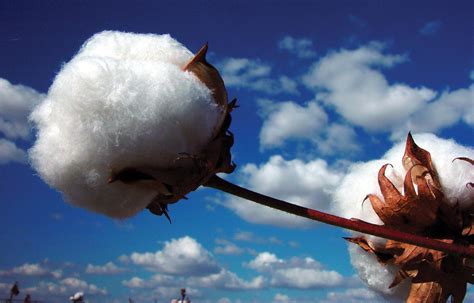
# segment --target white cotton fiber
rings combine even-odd
[[[156,192],[131,187],[120,182],[106,183],[112,170],[116,172],[126,167],[170,167],[179,153],[198,154],[209,140],[218,118],[219,112],[210,90],[191,73],[181,70],[193,56],[191,52],[168,35],[137,34],[106,31],[96,34],[84,44],[78,54],[69,62],[65,64],[50,88],[47,97],[33,112],[30,117],[37,127],[37,141],[29,153],[32,165],[47,183],[62,192],[70,203],[116,218],[129,217],[144,209]]]
[[[358,218],[372,223],[383,224],[373,210],[369,201],[367,200],[362,207],[362,201],[367,194],[375,194],[382,198],[377,178],[378,172],[381,166],[387,163],[393,164],[393,168],[387,167],[386,175],[398,188],[402,192],[405,171],[402,165],[402,159],[405,148],[405,141],[396,144],[379,160],[375,160],[364,163],[357,163],[351,166],[348,173],[342,181],[340,186],[333,195],[333,212],[347,218]],[[451,140],[442,139],[432,134],[421,134],[413,136],[417,145],[430,152],[433,163],[438,173],[443,190],[450,203],[459,202],[462,207],[467,207],[474,203],[474,189],[465,186],[469,182],[474,182],[474,167],[464,161],[451,161],[457,157],[468,157],[474,159],[474,149],[462,146]],[[349,250],[352,264],[358,271],[361,278],[371,287],[387,294],[387,289],[393,278],[394,269],[384,267],[377,262],[375,257],[352,245]],[[372,240],[379,240],[374,237],[368,237]]]

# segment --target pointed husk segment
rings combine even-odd
[[[474,248],[472,210],[461,210],[457,204],[453,205],[446,202],[439,180],[437,172],[432,162],[430,153],[416,145],[410,133],[407,138],[405,153],[402,159],[403,165],[407,172],[404,181],[404,196],[400,193],[385,175],[386,164],[380,169],[378,178],[384,202],[378,197],[372,194],[368,196],[373,208],[387,227],[397,228],[433,238],[444,237],[440,241],[449,245],[462,245],[472,250]],[[389,240],[383,245],[377,245],[369,241],[364,237],[347,238],[347,240],[357,245],[367,252],[374,254],[382,265],[393,264],[398,266],[399,270],[390,286],[394,287],[407,278],[411,279],[411,289],[406,301],[410,303],[415,302],[438,303],[445,302],[451,297],[453,302],[462,302],[466,292],[466,284],[474,282],[474,270],[465,256],[446,251],[435,250],[424,247],[420,244]],[[474,160],[467,158],[461,157],[454,159],[462,160],[474,165]]]

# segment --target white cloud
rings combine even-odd
[[[407,60],[406,56],[385,54],[382,43],[372,43],[354,50],[341,49],[330,53],[312,65],[308,73],[303,76],[303,81],[308,88],[315,91],[317,100],[328,106],[332,107],[351,124],[362,127],[371,132],[392,132],[392,138],[397,139],[409,130],[414,131],[436,132],[444,128],[463,122],[472,127],[474,123],[474,84],[469,87],[440,93],[425,87],[414,87],[401,83],[389,83],[381,69],[388,68]],[[346,126],[346,135],[354,138],[354,131]],[[319,146],[321,151],[324,151],[324,144]]]
[[[24,292],[33,294],[38,297],[46,297],[55,302],[59,302],[64,301],[64,297],[72,295],[78,291],[84,292],[86,299],[90,296],[103,295],[107,295],[108,293],[106,288],[101,288],[91,283],[73,277],[69,277],[62,280],[57,283],[53,282],[41,281],[36,285],[23,289]]]
[[[130,261],[130,257],[124,254],[121,255],[116,259],[123,264],[128,264]]]
[[[90,274],[111,275],[122,273],[124,269],[119,267],[112,262],[109,262],[103,265],[96,265],[88,264],[86,268],[86,273]]]
[[[11,268],[12,269],[0,271],[0,276],[17,276],[34,277],[49,278],[60,279],[63,274],[63,269],[53,269],[48,266],[46,260],[45,263],[39,264],[41,263],[25,263],[19,266]]]
[[[298,85],[297,82],[287,76],[286,76],[283,75],[278,78],[278,85],[280,86],[280,90],[283,92],[286,92],[292,94],[299,94],[299,92],[297,88]]]
[[[272,276],[271,284],[276,287],[294,288],[303,289],[334,287],[339,286],[343,283],[344,279],[342,275],[335,271],[322,270],[303,268],[290,268],[286,269],[280,269],[275,271]]]
[[[287,260],[278,258],[275,254],[268,252],[262,252],[245,265],[248,267],[267,274],[270,276],[270,284],[275,287],[279,287],[303,289],[330,287],[341,286],[345,281],[344,277],[336,271],[327,270],[318,262],[310,257],[302,258],[295,257]]]
[[[234,239],[238,241],[242,241],[249,242],[254,241],[255,237],[254,233],[247,231],[240,231],[236,233],[235,232]]]
[[[248,266],[258,271],[267,271],[274,268],[273,266],[276,264],[284,264],[284,260],[278,259],[276,255],[272,253],[267,252],[263,252],[259,254],[253,260],[248,263]]]
[[[60,279],[63,275],[63,270],[59,269],[53,271],[51,271],[51,275],[56,279]]]
[[[264,148],[281,146],[285,140],[297,138],[302,139],[313,139],[326,126],[328,118],[324,110],[315,102],[308,102],[304,107],[294,102],[289,101],[285,102],[273,103],[261,100],[260,104],[265,113],[266,118],[260,132],[260,145]]]
[[[303,106],[291,101],[281,102],[276,102],[266,99],[259,99],[258,103],[260,107],[260,114],[264,120],[259,136],[261,149],[280,147],[288,141],[296,141],[300,140],[312,143],[321,153],[326,155],[340,152],[344,152],[348,153],[358,151],[359,147],[356,141],[356,133],[353,128],[347,125],[336,123],[328,124],[328,116],[323,108],[316,101],[310,101]]]
[[[215,254],[230,255],[239,255],[243,253],[244,251],[243,249],[231,242],[227,240],[221,239],[216,239],[215,241],[217,245],[214,249]]]
[[[122,285],[123,285],[129,288],[145,288],[150,287],[147,282],[143,279],[138,277],[132,277],[131,279],[122,281]]]
[[[289,303],[290,301],[290,300],[289,296],[283,294],[277,293],[274,298],[275,299],[273,299],[275,303]]]
[[[26,163],[27,159],[27,155],[25,151],[17,147],[15,143],[10,141],[6,139],[0,138],[0,165],[10,163],[8,162],[13,162]]]
[[[332,292],[328,293],[325,300],[322,300],[322,303],[332,303],[332,302],[336,303],[340,302],[361,303],[371,303],[388,302],[392,302],[388,299],[383,299],[381,296],[367,288],[350,288],[342,291]]]
[[[419,132],[436,132],[444,128],[454,125],[459,121],[463,121],[469,126],[474,127],[474,85],[472,85],[466,89],[460,89],[452,91],[445,91],[437,98],[412,115],[405,123],[404,127],[398,129],[392,136],[394,138],[399,138],[404,136],[408,131]]]
[[[225,269],[221,269],[220,273],[217,273],[202,277],[194,277],[189,279],[188,282],[192,285],[199,288],[212,288],[234,290],[247,290],[260,289],[265,286],[265,280],[262,276],[258,276],[249,281],[246,281],[237,276],[236,274],[230,271]]]
[[[297,94],[297,85],[295,81],[288,77],[283,75],[276,77],[272,76],[272,70],[271,66],[257,59],[239,58],[227,58],[217,64],[217,65],[227,87],[232,87],[245,89],[272,94],[286,93]]]
[[[339,152],[356,152],[361,149],[357,143],[357,135],[354,129],[350,126],[336,123],[334,123],[325,128],[325,132],[320,138],[316,138],[315,142],[320,152],[326,155],[333,154]]]
[[[158,286],[174,286],[178,287],[183,279],[182,279],[167,275],[157,274],[146,280],[135,276],[128,280],[123,280],[121,284],[129,288],[154,288]]]
[[[275,236],[270,236],[262,237],[254,234],[254,233],[247,231],[239,231],[234,234],[233,239],[237,241],[255,243],[255,244],[264,245],[281,245],[284,243],[282,240]],[[252,248],[247,248],[247,252],[250,254],[254,255],[256,254],[254,249]],[[289,246],[296,244],[294,243],[288,245],[291,245]]]
[[[313,43],[310,39],[304,38],[294,38],[290,36],[286,36],[278,42],[278,46],[280,50],[285,50],[299,58],[311,58],[317,55],[313,48]]]
[[[406,60],[406,56],[398,55],[387,55],[382,53],[383,50],[381,44],[373,43],[354,50],[343,49],[329,54],[314,64],[302,79],[308,88],[315,90],[317,99],[322,101],[326,104],[334,107],[336,111],[351,123],[365,128],[370,131],[384,131],[391,130],[401,124],[411,115],[422,108],[427,102],[435,97],[436,93],[426,87],[414,88],[401,83],[390,84],[380,70],[375,68],[388,68]]]
[[[419,33],[426,36],[434,36],[440,29],[442,25],[442,22],[438,20],[434,20],[426,23],[419,29]]]
[[[334,187],[338,185],[342,177],[342,174],[330,168],[324,160],[318,159],[306,162],[298,159],[290,160],[286,160],[278,155],[274,155],[267,162],[260,165],[250,164],[245,165],[239,172],[241,179],[246,187],[255,191],[294,203],[300,205],[321,210],[327,210],[331,201],[330,194]],[[224,205],[232,209],[238,215],[245,220],[253,223],[302,228],[312,226],[313,222],[307,219],[301,218],[238,198],[231,197]]]
[[[8,80],[0,78],[0,133],[3,133],[7,137],[13,139],[17,138],[28,139],[30,132],[30,128],[28,124],[28,116],[33,107],[41,101],[44,97],[44,95],[29,87],[22,85],[13,85]]]
[[[39,264],[36,264],[26,263],[22,265],[21,266],[15,267],[10,271],[10,273],[15,274],[27,276],[42,276],[48,274],[48,269]]]
[[[201,276],[217,272],[219,271],[219,267],[211,254],[194,239],[188,236],[165,242],[163,249],[154,253],[153,252],[139,253],[135,252],[131,254],[130,259],[133,264],[143,266],[150,270],[168,274],[177,275],[185,274],[193,276],[196,275]]]

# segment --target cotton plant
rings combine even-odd
[[[300,216],[389,240],[384,242],[369,238],[356,237],[351,240],[380,260],[379,249],[390,249],[391,260],[383,260],[384,265],[392,262],[400,275],[405,273],[413,281],[417,279],[416,271],[404,267],[397,253],[411,249],[423,251],[422,256],[438,253],[467,267],[463,260],[474,256],[470,233],[464,230],[470,223],[470,212],[463,206],[472,203],[472,188],[456,192],[443,188],[443,179],[437,179],[436,162],[427,161],[426,153],[420,152],[403,159],[413,167],[403,167],[409,172],[413,186],[406,187],[401,173],[392,180],[385,176],[389,166],[384,165],[378,176],[382,197],[373,186],[366,187],[369,195],[366,203],[372,210],[369,217],[344,214],[348,219],[296,205],[259,194],[233,184],[217,176],[218,173],[232,173],[235,167],[230,152],[234,139],[230,131],[231,113],[236,106],[236,100],[229,101],[224,83],[219,73],[206,59],[207,44],[195,54],[168,35],[140,34],[105,31],[91,37],[71,60],[64,65],[52,84],[44,101],[35,108],[30,117],[37,129],[37,140],[29,152],[30,162],[44,181],[61,192],[66,200],[72,204],[114,218],[129,218],[146,209],[155,214],[168,216],[168,205],[186,198],[187,194],[202,185],[220,190],[264,205]],[[411,196],[423,195],[423,199],[410,199],[417,202],[414,213],[407,212],[408,221],[387,210],[397,206],[397,198],[404,199],[399,189],[402,185]],[[440,220],[449,225],[449,241],[434,232],[426,234],[424,229],[439,225]],[[417,213],[430,209],[435,200],[434,208],[416,224]],[[461,158],[454,164],[469,164],[469,158]],[[456,202],[456,197],[466,197],[470,202]],[[378,184],[376,175],[374,179],[366,184]],[[342,200],[353,200],[349,193]],[[462,180],[473,175],[463,175]]]

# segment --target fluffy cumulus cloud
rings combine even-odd
[[[215,242],[216,243],[216,247],[214,248],[214,252],[217,254],[230,255],[239,255],[243,253],[244,251],[242,248],[231,242],[227,240],[223,239],[216,239]]]
[[[234,290],[251,290],[260,289],[265,286],[265,280],[261,275],[247,281],[239,277],[234,273],[222,267],[219,272],[203,276],[193,276],[192,273],[184,275],[179,277],[167,275],[157,274],[147,279],[140,278],[135,276],[128,280],[123,280],[122,285],[132,289],[154,289],[158,287],[163,287],[167,289],[179,289],[183,285],[187,285],[193,289],[200,289],[204,288],[209,289]]]
[[[28,123],[28,116],[33,107],[41,101],[44,97],[44,95],[29,87],[20,84],[16,85],[12,84],[7,79],[0,78],[0,133],[3,133],[7,138],[14,139],[19,138],[28,139],[30,135],[30,127]]]
[[[28,122],[28,117],[33,107],[43,99],[44,95],[29,87],[20,84],[16,85],[12,84],[7,79],[0,78],[0,134],[7,138],[0,138],[0,165],[12,162],[22,163],[26,163],[27,159],[27,155],[25,151],[19,147],[13,140],[18,139],[29,139],[31,127]]]
[[[360,151],[360,147],[357,141],[357,135],[354,129],[350,126],[344,124],[336,123],[332,123],[326,127],[324,133],[320,137],[314,138],[314,142],[321,153],[325,155],[329,155],[343,152],[347,155],[349,153],[354,153]]]
[[[401,192],[405,173],[402,162],[405,146],[405,141],[396,144],[380,159],[367,162],[353,164],[333,195],[333,212],[347,218],[360,218],[366,221],[378,224],[382,223],[373,210],[370,203],[361,204],[367,194],[375,194],[382,198],[377,179],[377,173],[382,165],[389,163],[394,166],[386,171],[386,175]],[[474,173],[469,164],[462,161],[451,161],[455,158],[460,156],[474,158],[474,149],[462,146],[451,140],[443,139],[431,134],[414,135],[414,139],[418,146],[430,152],[432,160],[437,170],[445,197],[451,203],[458,203],[462,207],[472,207],[471,202],[474,198],[474,192],[466,187],[466,183],[474,180]],[[351,245],[350,247],[351,262],[358,271],[361,278],[371,287],[379,291],[386,293],[398,292],[403,293],[404,285],[388,291],[388,286],[393,279],[396,269],[391,267],[384,267],[379,264],[374,257]]]
[[[125,270],[124,269],[119,267],[112,262],[109,262],[103,265],[96,265],[88,264],[86,268],[86,273],[90,274],[107,275],[112,275],[121,273]]]
[[[326,125],[328,120],[327,113],[315,102],[310,102],[303,106],[291,101],[275,103],[267,100],[260,100],[259,102],[262,109],[262,113],[264,117],[264,122],[260,132],[260,145],[264,148],[281,146],[285,140],[292,139],[312,139],[316,137],[319,132],[321,132]]]
[[[278,42],[279,49],[287,51],[292,54],[299,58],[311,58],[317,55],[313,48],[313,43],[310,39],[304,38],[295,38],[291,36],[286,36]]]
[[[233,87],[271,94],[288,93],[293,94],[297,94],[297,83],[289,77],[283,75],[277,76],[273,76],[271,66],[256,59],[242,58],[227,58],[218,63],[217,65],[227,87]]]
[[[366,288],[351,288],[341,291],[332,291],[328,293],[325,299],[320,302],[325,303],[336,303],[340,302],[361,303],[368,303],[391,302],[398,302],[396,301],[381,297],[380,295]]]
[[[442,129],[453,125],[460,121],[462,121],[469,126],[474,127],[474,84],[465,89],[459,89],[451,91],[446,91],[439,95],[436,99],[429,103],[422,109],[413,114],[404,124],[402,127],[393,132],[393,137],[398,138],[407,133],[407,131],[422,132],[437,132]]]
[[[319,159],[312,160],[307,162],[299,159],[287,160],[281,156],[276,155],[271,157],[267,162],[260,165],[250,164],[245,165],[240,171],[239,174],[243,184],[247,187],[258,192],[295,203],[304,206],[321,210],[327,210],[331,202],[330,196],[331,192],[339,183],[343,174],[329,167],[325,160]],[[234,211],[238,215],[245,220],[253,223],[302,228],[312,226],[313,223],[309,220],[301,218],[238,198],[231,197],[225,205]]]
[[[204,248],[195,240],[189,237],[178,238],[165,243],[163,250],[153,253],[133,253],[130,257],[131,262],[136,265],[143,266],[148,269],[159,272],[150,278],[144,278],[135,276],[127,280],[122,280],[122,285],[134,289],[153,289],[158,287],[177,288],[187,285],[195,289],[206,288],[232,290],[250,290],[263,288],[266,284],[265,279],[261,276],[257,276],[249,280],[245,280],[241,278],[235,273],[218,265],[209,252]],[[219,240],[215,242],[220,245],[229,245],[230,241]],[[225,254],[236,254],[233,247],[231,253],[223,248]]]
[[[275,287],[296,288],[304,289],[334,287],[339,286],[343,281],[343,277],[338,272],[305,268],[291,268],[287,269],[281,269],[274,272],[271,283]]]
[[[63,270],[59,268],[53,268],[48,265],[46,261],[42,263],[25,263],[19,266],[14,267],[10,269],[0,271],[0,276],[10,276],[31,277],[52,278],[56,279],[60,279],[63,274]]]
[[[57,281],[41,281],[32,286],[21,287],[20,291],[24,293],[28,293],[32,294],[33,298],[48,298],[49,301],[54,302],[65,302],[68,297],[78,292],[84,293],[86,300],[91,298],[97,298],[97,296],[104,296],[108,294],[107,289],[99,287],[96,285],[74,277],[70,277]]]
[[[316,93],[316,99],[326,105],[335,109],[350,124],[362,127],[371,132],[392,132],[392,137],[397,138],[407,130],[435,132],[460,122],[473,126],[474,106],[472,106],[473,86],[440,93],[425,87],[414,87],[401,83],[389,83],[383,72],[383,68],[390,68],[400,63],[407,61],[407,56],[400,55],[385,54],[383,44],[374,42],[353,50],[343,49],[331,52],[312,65],[303,78],[305,85]]]
[[[310,289],[332,287],[340,286],[344,284],[345,280],[343,276],[337,272],[332,270],[326,270],[323,265],[310,257],[302,258],[295,257],[290,259],[280,259],[275,254],[268,252],[262,252],[245,265],[260,272],[264,273],[269,276],[270,284],[274,287],[279,287],[301,289]]]
[[[38,276],[45,275],[48,273],[48,269],[42,265],[37,263],[26,263],[22,265],[11,269],[10,273],[19,275],[32,276]]]
[[[18,147],[17,147],[15,143],[9,140],[1,138],[0,141],[0,165],[9,163],[10,162],[26,163],[27,159],[27,155],[25,151]]]
[[[166,242],[162,250],[155,252],[149,252],[141,253],[135,252],[130,255],[130,259],[133,264],[142,266],[153,271],[174,275],[179,275],[183,274],[190,275],[205,275],[218,272],[219,267],[210,252],[194,239],[188,236],[177,239],[173,239]]]
[[[274,303],[289,303],[290,301],[290,297],[287,295],[279,293],[277,293],[276,295],[275,293],[274,300],[273,298]]]
[[[318,99],[333,107],[345,118],[351,123],[365,128],[372,131],[377,131],[391,129],[419,109],[435,96],[435,92],[424,87],[414,88],[404,84],[390,84],[378,68],[388,68],[406,60],[405,56],[397,55],[387,55],[382,53],[382,46],[374,43],[354,50],[342,50],[328,54],[312,66],[303,79],[307,87],[316,91]]]
[[[442,26],[442,22],[438,20],[434,20],[426,23],[419,29],[419,33],[426,36],[433,36],[440,30]]]
[[[341,152],[353,152],[359,150],[359,146],[356,142],[356,133],[352,127],[338,123],[328,123],[328,116],[325,110],[314,100],[302,105],[292,101],[280,102],[276,102],[266,99],[259,99],[258,103],[260,107],[260,114],[263,119],[263,124],[259,136],[261,149],[264,150],[270,148],[280,147],[289,141],[293,141],[297,142],[302,141],[309,142],[317,148],[319,152],[326,155]]]
[[[239,277],[234,273],[230,271],[225,269],[221,269],[221,271],[217,273],[202,277],[194,277],[189,279],[188,282],[191,286],[198,287],[211,288],[233,290],[251,290],[260,289],[265,286],[265,280],[262,276],[258,276],[249,281],[247,281]]]
[[[145,288],[149,289],[154,288],[158,286],[178,286],[182,279],[171,276],[169,275],[157,274],[148,279],[143,279],[137,276],[133,277],[128,280],[123,280],[121,284],[129,288],[136,289]]]

